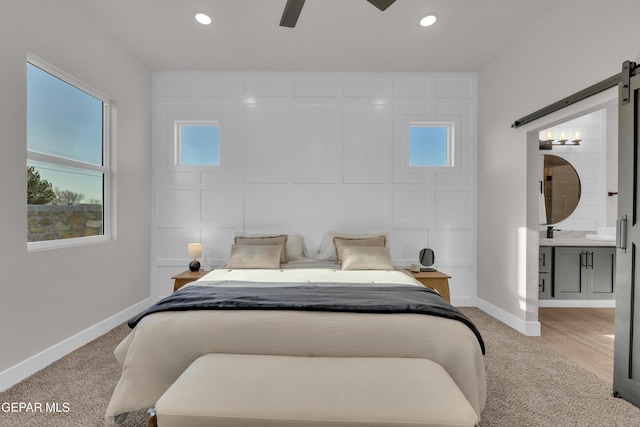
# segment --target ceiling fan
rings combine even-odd
[[[301,10],[306,0],[287,0],[283,14],[280,22],[280,26],[288,27],[291,28],[295,27],[296,24],[301,12]],[[386,9],[397,0],[366,0],[368,1],[382,11],[386,10]]]

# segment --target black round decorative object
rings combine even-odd
[[[199,271],[200,267],[201,266],[199,261],[196,259],[194,259],[194,260],[190,262],[189,267],[190,270],[193,271]]]
[[[419,256],[421,267],[421,271],[436,271],[435,264],[435,254],[433,250],[429,248],[425,248],[420,251]]]

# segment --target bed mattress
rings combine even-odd
[[[107,419],[113,420],[118,415],[151,407],[187,367],[196,359],[205,354],[216,353],[340,357],[406,357],[432,360],[445,368],[480,417],[486,398],[485,376],[482,349],[474,332],[462,322],[437,316],[409,313],[372,313],[281,310],[240,310],[206,310],[157,312],[144,317],[115,350],[116,359],[122,368],[122,375],[116,386],[106,414]],[[395,285],[423,287],[403,270],[342,271],[335,265],[301,264],[297,267],[272,270],[215,270],[189,286],[209,287],[276,286],[280,287],[327,283],[370,287]]]

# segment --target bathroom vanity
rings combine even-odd
[[[579,232],[575,235],[558,233],[558,237],[551,239],[541,238],[539,252],[539,300],[614,300],[615,270],[615,241],[599,240],[591,240],[584,237],[584,233]]]
[[[594,232],[576,231],[568,231],[563,228],[571,223],[571,217],[581,201],[582,184],[576,169],[565,158],[550,154],[544,154],[541,159],[543,164],[543,174],[540,183],[540,212],[539,273],[539,306],[613,306],[615,302],[615,228],[600,228]],[[585,208],[578,217],[584,219]],[[605,217],[595,223],[605,222]]]

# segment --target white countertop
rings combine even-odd
[[[592,240],[584,238],[554,238],[552,239],[540,238],[539,246],[587,246],[591,247],[595,246],[600,247],[615,247],[616,241],[610,241]]]
[[[588,234],[595,234],[595,232],[575,231],[568,230],[570,231],[554,231],[554,238],[550,239],[546,238],[546,231],[542,231],[540,235],[539,246],[568,246],[611,247],[616,247],[616,241],[598,240],[594,240],[583,237]]]

